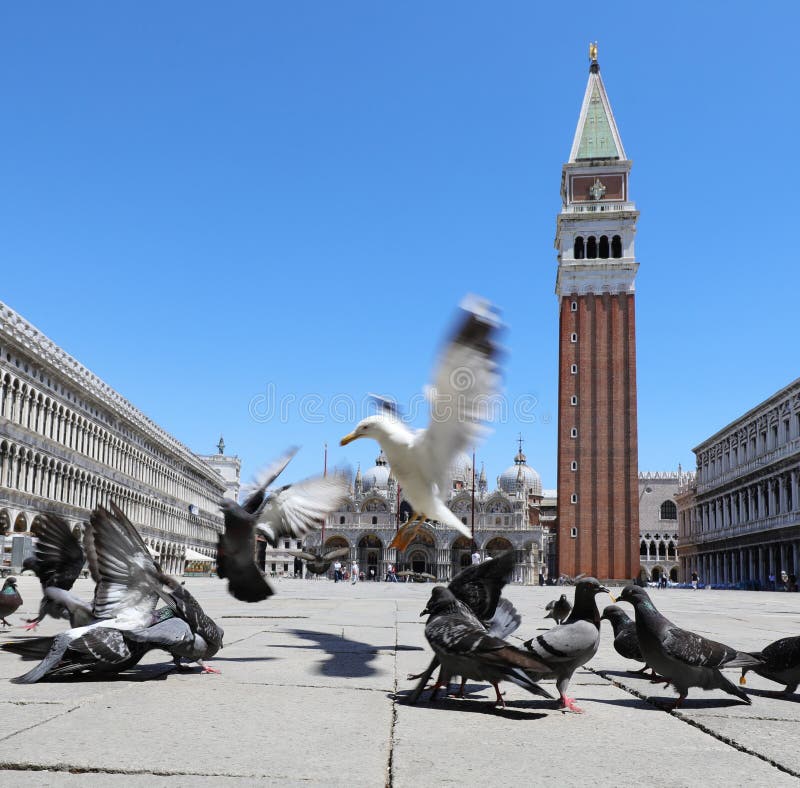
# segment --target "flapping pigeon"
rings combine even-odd
[[[7,577],[0,592],[0,620],[5,627],[11,626],[5,618],[15,612],[21,605],[23,601],[17,589],[17,582],[15,577]]]
[[[772,643],[759,652],[750,652],[751,656],[762,661],[760,664],[743,668],[739,684],[746,684],[745,674],[752,669],[757,674],[774,682],[786,685],[783,691],[774,693],[779,697],[787,697],[796,692],[800,679],[800,636],[781,638]]]
[[[551,618],[555,620],[557,624],[563,623],[568,617],[572,609],[572,606],[567,599],[566,595],[562,594],[558,600],[552,600],[546,604],[545,610],[549,612],[543,618]]]
[[[608,620],[611,624],[614,634],[614,647],[618,654],[627,659],[639,662],[645,662],[639,647],[635,622],[629,618],[623,609],[616,605],[607,605],[604,610],[600,620]],[[648,668],[646,663],[644,667],[633,673],[644,673]]]
[[[430,390],[431,420],[427,429],[412,432],[391,410],[365,418],[340,442],[343,446],[359,438],[372,438],[379,443],[406,498],[414,510],[408,521],[397,533],[390,546],[404,551],[427,519],[435,520],[470,537],[470,531],[445,504],[448,487],[447,473],[455,457],[473,446],[484,431],[492,399],[499,392],[498,347],[499,319],[488,302],[472,298],[463,304],[457,328],[440,358],[433,385]]]
[[[93,621],[91,605],[70,593],[71,588],[83,569],[85,562],[85,555],[79,542],[63,519],[54,514],[42,514],[34,555],[23,562],[23,568],[33,570],[42,585],[42,596],[37,617],[28,621],[24,629],[33,630],[48,615],[57,619],[69,619],[71,627],[87,625]]]
[[[746,653],[678,627],[658,612],[645,589],[632,585],[627,585],[617,600],[632,603],[635,613],[636,629],[640,650],[647,664],[667,683],[671,683],[680,694],[673,707],[679,707],[692,687],[699,687],[706,690],[719,689],[740,699],[749,705],[751,701],[744,692],[722,675],[720,668],[753,667],[762,663],[760,659]]]
[[[469,566],[457,574],[449,584],[447,589],[479,619],[491,636],[504,639],[511,635],[520,625],[521,619],[513,605],[501,597],[501,591],[506,584],[515,564],[514,552],[510,550],[497,556],[492,560]],[[439,663],[438,659],[435,655],[426,671],[420,674],[410,674],[408,680],[420,679],[419,683],[408,699],[413,704],[418,700],[425,686]],[[462,676],[461,694],[463,694],[464,681]],[[439,682],[444,678],[440,673]]]
[[[321,575],[327,572],[334,560],[347,556],[350,551],[348,547],[336,549],[325,553],[311,553],[306,551],[300,550],[295,551],[289,550],[288,554],[298,557],[305,562],[307,570],[312,574]]]
[[[294,455],[295,450],[290,450],[261,475],[254,490],[242,505],[226,499],[221,503],[225,524],[225,532],[219,536],[217,558],[217,575],[228,580],[228,590],[237,599],[248,602],[260,601],[275,593],[255,563],[254,557],[256,528],[273,547],[281,536],[303,537],[311,530],[316,530],[327,515],[345,501],[349,493],[349,484],[344,476],[337,474],[313,478],[269,492],[268,488],[280,474]]]
[[[525,642],[525,646],[539,660],[547,665],[547,672],[540,678],[555,678],[560,700],[557,707],[580,714],[582,711],[566,693],[574,672],[589,661],[596,654],[600,640],[600,619],[594,597],[600,593],[609,593],[608,589],[603,586],[593,577],[584,577],[576,584],[574,604],[570,615],[562,625],[549,629],[544,633]]]
[[[496,690],[496,703],[505,706],[498,684],[506,679],[534,694],[548,698],[553,697],[537,683],[537,676],[547,671],[547,667],[530,654],[490,634],[468,607],[457,600],[450,590],[442,586],[436,586],[433,590],[427,605],[420,615],[430,615],[425,628],[425,634],[441,665],[440,677],[433,689],[432,701],[440,687],[449,685],[450,676],[459,675],[463,678],[489,682]]]
[[[403,570],[396,573],[397,577],[405,577],[408,581],[413,582],[424,583],[436,580],[436,576],[426,572],[418,572],[411,570]]]

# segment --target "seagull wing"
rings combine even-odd
[[[473,447],[486,430],[485,423],[490,419],[492,400],[500,391],[499,350],[496,341],[501,322],[488,303],[475,300],[462,306],[462,312],[456,330],[440,357],[430,392],[431,419],[428,428],[416,434],[413,447],[419,463],[438,487],[439,496],[443,496],[448,487],[447,473],[455,456]]]

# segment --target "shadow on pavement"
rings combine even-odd
[[[474,692],[488,688],[493,693],[491,687],[480,685],[468,685],[468,695],[463,699],[440,697],[438,701],[431,702],[427,700],[427,694],[415,705],[420,708],[425,708],[438,711],[457,711],[471,713],[488,714],[509,719],[522,720],[533,720],[545,718],[548,714],[535,711],[543,708],[554,711],[553,701],[535,701],[513,700],[507,701],[505,709],[495,705],[489,696],[485,699],[470,697]],[[396,699],[403,705],[408,705],[407,700],[412,690],[388,694],[388,698]]]

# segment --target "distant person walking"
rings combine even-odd
[[[480,555],[477,549],[472,553],[471,557],[471,561],[472,565],[477,565],[481,563],[481,560]]]
[[[334,580],[337,584],[342,578],[342,565],[340,561],[336,560],[333,566],[334,572]]]
[[[696,572],[692,572],[691,579],[691,584],[693,589],[697,591],[698,585],[698,576]]]
[[[357,561],[353,560],[351,567],[351,584],[357,583],[359,578],[359,567]]]

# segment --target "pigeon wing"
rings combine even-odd
[[[448,587],[455,597],[465,604],[482,620],[488,620],[494,615],[502,589],[506,584],[515,562],[514,552],[509,550],[488,561],[464,569],[451,581]]]
[[[760,656],[766,661],[766,665],[769,670],[778,672],[800,668],[800,636],[794,636],[781,639],[774,642],[763,649]]]
[[[493,400],[500,392],[499,353],[497,338],[500,327],[499,318],[488,303],[473,299],[463,305],[457,326],[440,357],[429,392],[431,419],[428,427],[415,435],[413,448],[420,465],[436,484],[441,497],[448,488],[448,471],[455,457],[473,447],[486,431],[485,423],[490,419]]]
[[[259,472],[251,483],[242,487],[242,494],[247,497],[241,507],[250,513],[255,513],[263,503],[267,489],[280,475],[298,451],[298,447],[291,447],[280,457]]]
[[[119,508],[111,502],[110,511],[98,506],[92,513],[85,537],[84,544],[93,576],[97,578],[92,614],[97,618],[113,618],[127,612],[142,615],[154,609],[161,591],[161,574],[157,569],[143,541],[133,525]]]
[[[346,547],[337,549],[327,552],[322,556],[325,561],[332,561],[338,558],[341,558],[349,555],[350,549]]]
[[[65,520],[54,514],[41,515],[42,523],[35,550],[37,568],[36,572],[43,587],[52,586],[66,590],[70,589],[82,571],[85,561],[85,556],[79,541],[73,534]]]
[[[736,662],[737,650],[718,642],[703,637],[694,633],[674,626],[666,629],[661,640],[662,648],[667,655],[676,660],[690,666],[719,669],[728,665],[735,667],[731,662]]]
[[[349,494],[349,484],[346,477],[336,474],[323,477],[315,477],[284,487],[268,498],[258,514],[258,518],[272,533],[275,539],[281,536],[303,537],[312,530],[317,530],[327,515],[345,502]]]
[[[285,551],[289,554],[299,558],[305,561],[316,561],[318,557],[311,553],[301,550],[291,550]]]

